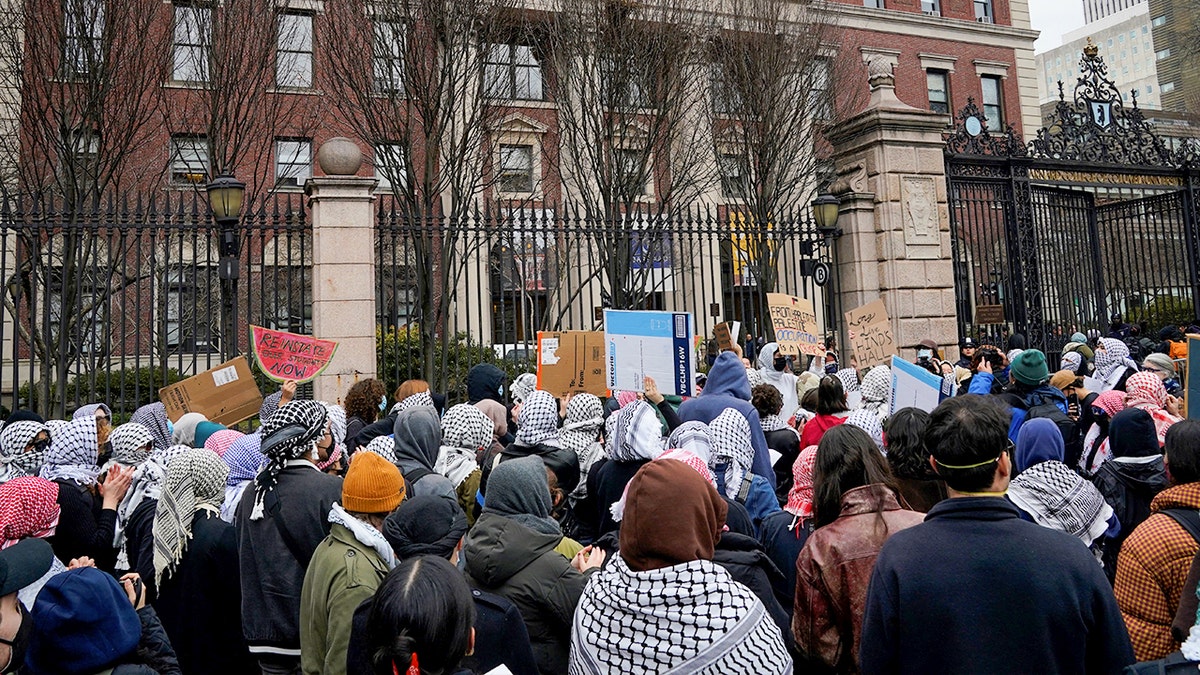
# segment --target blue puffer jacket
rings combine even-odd
[[[755,453],[751,470],[754,474],[765,478],[772,489],[776,486],[765,437],[757,411],[750,403],[751,391],[745,368],[740,358],[730,351],[719,355],[709,372],[706,385],[700,396],[683,402],[678,411],[680,419],[684,422],[695,421],[709,424],[728,408],[734,408],[747,419],[751,433],[751,440]]]

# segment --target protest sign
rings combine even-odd
[[[282,382],[290,380],[303,383],[313,380],[328,366],[337,348],[337,342],[251,325],[251,342],[256,360],[265,375],[275,381]]]
[[[738,341],[741,326],[740,322],[734,321],[730,321],[718,324],[714,328],[714,336],[721,351],[731,350]]]
[[[1186,379],[1185,396],[1185,418],[1195,420],[1200,418],[1200,339],[1190,335],[1187,340],[1188,344],[1188,352],[1184,374]]]
[[[882,300],[878,300],[845,313],[848,333],[853,353],[860,367],[871,366],[887,362],[888,358],[898,354],[890,321]]]
[[[797,354],[816,355],[823,355],[823,350],[820,344],[821,340],[818,334],[815,310],[811,300],[779,293],[767,293],[767,300],[775,335],[775,340],[779,345],[780,353],[788,356]]]
[[[259,413],[263,399],[252,375],[247,359],[239,357],[192,377],[160,389],[159,398],[163,402],[168,419],[174,422],[187,412],[197,412],[205,415],[209,420],[228,426],[235,424]]]
[[[603,332],[593,331],[571,331],[567,332],[538,332],[537,388],[551,393],[560,398],[569,394],[584,392],[603,397],[608,394],[605,370],[605,337]]]
[[[942,378],[897,356],[892,356],[891,363],[893,385],[890,412],[894,413],[901,408],[912,407],[931,412],[936,408],[941,399]]]
[[[691,314],[674,312],[605,310],[606,384],[608,389],[624,391],[643,391],[643,377],[653,377],[660,393],[691,397],[693,388],[694,356],[694,331]]]

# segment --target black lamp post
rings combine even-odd
[[[826,239],[838,236],[837,223],[840,213],[840,198],[828,193],[822,193],[811,204],[812,214],[818,230]]]
[[[245,189],[245,184],[227,173],[223,173],[211,181],[206,188],[211,212],[220,230],[219,251],[219,277],[222,289],[222,356],[225,361],[233,359],[237,352],[237,303],[238,281],[240,274],[240,234],[238,229]]]
[[[838,306],[840,298],[837,282],[837,259],[834,241],[843,234],[837,227],[841,201],[837,196],[829,193],[821,193],[811,202],[812,216],[824,245],[829,251],[831,269],[830,280],[831,286],[826,296],[826,327],[839,325],[840,310]],[[839,335],[839,344],[845,344],[843,337]]]

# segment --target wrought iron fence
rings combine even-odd
[[[218,279],[219,235],[203,196],[195,193],[171,193],[79,206],[55,200],[6,199],[0,207],[0,264],[4,277],[0,346],[3,408],[31,407],[46,416],[61,417],[83,403],[105,401],[120,420],[139,406],[157,399],[157,388],[220,364],[224,355],[246,353],[249,323],[304,333],[311,331],[311,231],[302,194],[276,194],[246,208],[241,223],[241,280],[232,297],[236,323],[226,323],[222,308],[223,293],[233,292]]]
[[[534,369],[538,331],[602,329],[604,308],[685,311],[693,314],[702,358],[713,324],[728,320],[742,321],[744,335],[772,337],[766,293],[779,292],[814,299],[822,332],[834,325],[839,309],[830,305],[810,274],[813,262],[829,258],[831,247],[803,210],[783,215],[757,227],[749,217],[725,208],[690,208],[667,213],[605,214],[572,205],[490,209],[457,219],[414,215],[389,198],[382,198],[378,207],[377,240],[378,373],[391,387],[409,378],[428,379],[452,395],[465,395],[465,373],[481,361],[499,364],[511,376]]]

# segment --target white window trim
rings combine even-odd
[[[1007,79],[1010,67],[1010,64],[1004,62],[976,59],[972,62],[979,77],[988,76],[994,76],[1003,79]]]
[[[920,53],[918,56],[920,60],[922,71],[937,70],[944,71],[948,73],[955,73],[955,65],[959,57],[928,53]]]
[[[496,177],[494,183],[494,198],[501,200],[540,200],[544,198],[543,183],[543,136],[549,131],[548,127],[525,115],[519,113],[515,113],[505,117],[496,124],[492,136],[492,162],[493,172]],[[499,175],[501,163],[501,145],[532,145],[532,192],[509,192],[502,190]]]
[[[315,160],[315,151],[313,139],[306,138],[275,137],[272,142],[273,165],[272,170],[273,189],[280,192],[296,192],[304,190],[306,182],[314,176],[313,168]],[[302,180],[296,176],[297,185],[281,184],[282,177],[279,172],[280,163],[279,142],[307,142],[309,151],[308,176]]]

